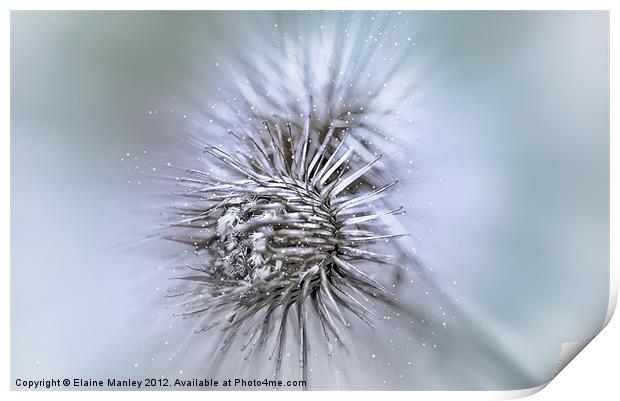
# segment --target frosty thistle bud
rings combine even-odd
[[[375,167],[381,156],[357,169],[348,168],[359,144],[351,134],[339,141],[334,136],[335,126],[322,133],[311,130],[308,116],[300,133],[293,134],[290,124],[285,129],[265,123],[260,135],[239,136],[231,132],[244,148],[235,154],[208,144],[203,149],[224,172],[224,178],[193,170],[181,181],[185,189],[184,195],[194,201],[178,209],[183,218],[174,224],[185,232],[168,238],[190,245],[201,260],[191,276],[181,277],[189,284],[180,294],[185,298],[179,315],[208,315],[208,323],[200,332],[219,326],[225,331],[221,349],[226,352],[243,328],[250,332],[243,348],[247,358],[267,343],[270,336],[275,336],[276,372],[280,369],[288,319],[295,315],[300,359],[305,378],[307,346],[306,324],[309,308],[313,308],[331,350],[331,342],[342,343],[341,328],[349,326],[348,317],[354,316],[371,325],[373,314],[364,304],[368,296],[392,303],[393,295],[359,266],[369,262],[384,264],[389,257],[372,251],[372,243],[404,235],[388,233],[380,219],[385,216],[402,213],[402,208],[377,213],[370,205],[398,182],[393,182],[372,190],[361,190],[354,185]]]

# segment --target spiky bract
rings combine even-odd
[[[403,235],[386,233],[381,216],[402,213],[402,208],[378,213],[369,206],[397,182],[363,191],[354,183],[371,171],[380,157],[358,169],[349,169],[349,162],[355,158],[359,142],[351,135],[341,140],[334,138],[335,125],[323,133],[311,130],[308,116],[301,132],[294,134],[290,125],[282,126],[265,124],[261,133],[242,136],[231,132],[245,148],[235,154],[207,144],[204,149],[224,171],[224,176],[192,170],[181,181],[186,190],[182,194],[193,201],[177,208],[182,218],[173,225],[186,228],[185,232],[169,238],[191,245],[201,260],[191,275],[183,278],[189,285],[176,295],[183,296],[181,315],[205,315],[203,331],[219,326],[225,330],[221,350],[227,351],[240,332],[249,333],[243,349],[247,351],[246,358],[266,345],[272,333],[276,333],[275,347],[271,355],[276,358],[275,368],[279,372],[285,343],[287,320],[294,315],[300,361],[305,377],[308,344],[306,326],[309,307],[317,317],[331,353],[332,342],[342,343],[341,328],[349,325],[348,316],[352,315],[371,325],[373,313],[365,301],[369,296],[391,303],[394,298],[384,286],[364,272],[360,265],[370,262],[389,264],[389,257],[372,251],[370,243]]]

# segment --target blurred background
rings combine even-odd
[[[409,332],[407,321],[372,332],[359,331],[358,342],[339,360],[335,374],[317,357],[310,388],[397,389],[517,389],[540,385],[555,376],[562,343],[596,336],[606,315],[609,284],[609,15],[604,12],[393,12],[391,18],[395,33],[414,38],[415,46],[404,61],[398,78],[412,87],[412,101],[401,112],[409,128],[394,135],[405,150],[389,155],[402,184],[395,198],[411,212],[400,222],[415,234],[408,246],[422,262],[427,279],[399,289],[404,299],[419,308],[435,325]],[[172,245],[148,237],[159,220],[157,191],[143,179],[155,166],[179,160],[178,144],[188,125],[201,122],[199,97],[212,97],[222,76],[216,67],[227,55],[242,52],[256,40],[275,41],[300,18],[308,29],[322,29],[335,21],[336,13],[214,12],[12,12],[11,23],[11,379],[19,378],[204,377],[215,358],[204,350],[205,335],[193,334],[191,323],[174,318],[161,302],[169,282],[165,256],[179,251]],[[238,375],[238,363],[231,353],[217,374],[226,378]],[[265,378],[269,372],[245,369],[244,377]]]

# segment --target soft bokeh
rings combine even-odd
[[[311,388],[408,389],[511,389],[535,386],[554,377],[562,344],[597,334],[607,310],[609,281],[609,15],[603,12],[405,12],[393,14],[393,23],[416,40],[401,73],[413,87],[410,131],[395,134],[406,150],[389,155],[403,184],[395,197],[411,212],[400,222],[415,234],[410,244],[421,259],[436,293],[416,283],[399,290],[413,305],[421,305],[444,332],[421,338],[384,329],[360,335],[359,344],[340,360],[344,378],[331,381],[328,369]],[[188,99],[212,95],[220,78],[214,67],[226,53],[242,52],[255,40],[276,40],[285,26],[303,18],[308,26],[330,23],[335,13],[209,12],[13,12],[11,18],[11,378],[62,377],[200,377],[208,374],[200,336],[191,333],[191,323],[173,318],[160,302],[168,285],[165,254],[179,251],[170,244],[146,238],[158,222],[156,189],[141,180],[155,164],[179,159],[176,146],[187,121],[201,121]],[[269,377],[269,372],[251,371],[251,377]],[[225,367],[222,376],[234,377],[233,369]]]

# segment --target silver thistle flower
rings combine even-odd
[[[181,279],[188,283],[175,294],[183,298],[178,316],[204,315],[205,326],[197,331],[206,331],[217,326],[223,327],[222,351],[226,352],[241,331],[249,333],[243,349],[247,358],[266,346],[273,332],[276,337],[271,358],[275,358],[275,371],[279,373],[285,344],[287,321],[295,314],[299,358],[304,380],[306,379],[308,339],[306,327],[308,311],[311,307],[319,321],[330,353],[334,343],[343,344],[341,329],[350,325],[348,316],[355,316],[372,327],[373,311],[366,306],[369,297],[393,304],[395,297],[358,265],[370,262],[389,264],[389,256],[375,252],[368,244],[405,235],[388,233],[381,221],[381,217],[402,213],[402,207],[377,213],[370,206],[398,182],[393,182],[373,190],[362,190],[355,183],[372,171],[381,156],[357,169],[350,169],[349,164],[361,145],[351,134],[339,141],[333,135],[337,127],[333,125],[323,135],[311,129],[308,116],[300,134],[294,135],[290,123],[284,128],[264,122],[265,129],[258,135],[239,136],[230,131],[246,149],[235,154],[205,143],[204,151],[223,167],[226,176],[216,178],[213,174],[192,170],[180,181],[185,188],[183,195],[192,199],[188,206],[177,207],[182,217],[173,226],[186,228],[186,233],[167,237],[191,246],[204,260],[197,266],[187,266],[195,272]]]
[[[195,98],[204,120],[197,118],[191,131],[200,133],[194,139],[209,157],[206,168],[187,169],[182,177],[173,177],[182,185],[181,199],[174,212],[181,217],[173,222],[173,232],[167,238],[189,245],[199,258],[186,265],[193,273],[181,279],[170,295],[179,298],[176,315],[203,319],[198,332],[220,329],[219,349],[225,353],[238,341],[247,360],[266,348],[278,376],[281,369],[283,353],[289,344],[296,343],[303,380],[307,378],[309,344],[316,339],[308,334],[318,328],[331,356],[335,346],[344,346],[343,332],[356,318],[373,327],[377,321],[375,300],[410,315],[381,283],[396,284],[415,262],[407,259],[401,244],[389,240],[408,234],[392,216],[404,213],[403,207],[395,207],[386,195],[397,182],[389,179],[388,165],[380,162],[374,146],[379,144],[381,152],[393,153],[403,150],[387,139],[383,131],[392,130],[399,114],[396,110],[410,95],[410,89],[395,78],[399,63],[411,47],[396,55],[387,51],[389,13],[373,23],[373,16],[364,14],[336,16],[333,30],[314,31],[292,24],[290,28],[304,30],[303,41],[301,35],[284,35],[282,46],[273,47],[266,41],[259,42],[253,51],[232,59],[218,75],[219,100],[205,106],[203,92]],[[199,138],[214,138],[218,132],[230,132],[230,140],[217,148]],[[294,323],[294,341],[287,332],[287,322]],[[367,43],[368,34],[377,40]]]
[[[218,91],[217,100],[199,87],[189,106],[198,108],[185,122],[188,130],[212,143],[225,143],[218,148],[202,142],[200,146],[209,156],[207,163],[195,148],[178,159],[183,166],[200,166],[169,177],[183,186],[170,238],[188,245],[187,252],[173,254],[184,261],[191,248],[196,254],[187,266],[193,273],[180,279],[169,295],[177,314],[199,323],[198,333],[214,329],[203,343],[212,345],[211,339],[219,337],[217,355],[207,351],[209,368],[228,369],[222,364],[242,358],[226,352],[240,348],[246,359],[263,360],[258,353],[264,351],[274,360],[276,373],[290,366],[282,354],[295,345],[305,381],[310,361],[319,365],[325,353],[308,351],[327,342],[328,354],[351,338],[355,347],[381,345],[382,329],[422,338],[418,351],[432,335],[437,344],[451,344],[475,359],[494,367],[502,356],[500,344],[476,325],[437,283],[410,250],[412,243],[394,241],[387,245],[382,242],[405,230],[393,215],[403,212],[388,194],[391,187],[389,164],[375,162],[377,148],[390,155],[402,151],[412,118],[410,74],[397,68],[413,44],[409,33],[389,23],[390,13],[322,13],[312,15],[295,13],[277,20],[279,27],[287,26],[288,32],[250,35],[243,39],[258,38],[251,46],[232,47],[242,55],[216,64],[213,86]],[[191,336],[191,346],[172,350],[185,355],[199,372],[205,367],[200,359],[201,337]],[[416,294],[424,287],[427,295],[414,300],[401,290],[399,300],[380,284],[398,289],[398,283],[408,274],[406,282],[416,282]],[[345,330],[356,318],[377,329],[376,336],[366,337],[361,330]],[[518,375],[525,382],[532,382],[523,367],[513,362],[503,376]],[[404,388],[428,388],[424,374],[408,377]],[[446,331],[439,326],[450,313],[466,323],[467,331],[449,323]],[[238,141],[216,140],[218,133],[231,130]],[[406,355],[410,350],[391,347],[391,351]],[[323,369],[315,369],[312,377],[320,377]],[[398,358],[391,358],[393,369],[398,367]],[[438,303],[442,318],[433,312]],[[408,273],[400,274],[400,262]],[[366,388],[366,376],[358,376]],[[337,371],[347,374],[343,364]],[[232,149],[237,142],[244,149]],[[337,358],[325,358],[329,364]],[[321,24],[321,31],[312,28]]]

